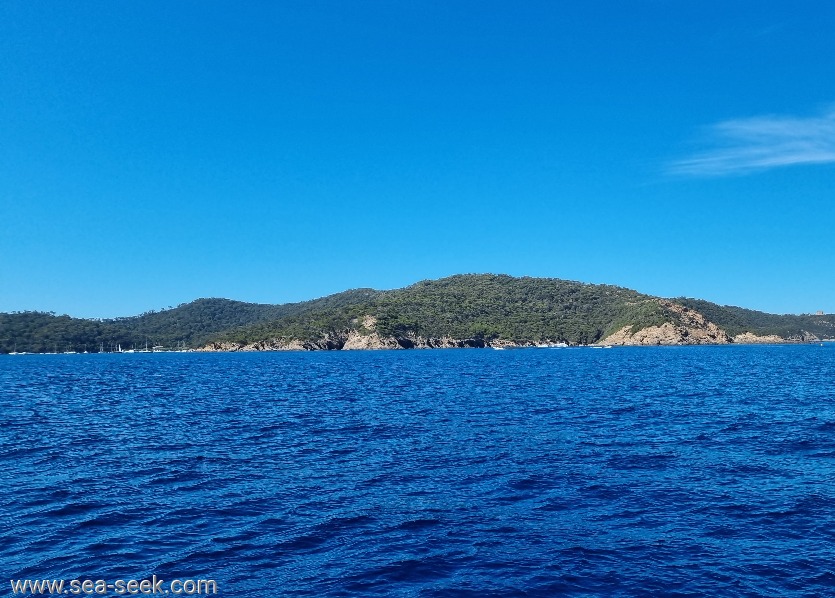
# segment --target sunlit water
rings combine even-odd
[[[147,577],[213,579],[226,596],[556,596],[560,595],[665,596],[821,596],[835,592],[835,346],[806,346],[412,351],[304,353],[0,356],[0,469],[2,473],[0,567],[4,578],[141,579]]]

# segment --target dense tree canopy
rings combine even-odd
[[[346,292],[316,300],[301,303],[278,305],[261,305],[221,299],[202,299],[167,310],[146,313],[138,316],[108,320],[89,320],[38,312],[26,312],[0,315],[0,353],[17,352],[112,351],[119,347],[126,349],[162,346],[168,349],[199,346],[221,333],[257,323],[271,321],[317,309],[324,309],[351,301],[372,291],[359,290]]]
[[[628,325],[634,331],[647,327],[680,320],[679,314],[667,308],[656,298],[624,288],[606,285],[593,285],[555,279],[524,278],[496,275],[459,275],[438,280],[424,281],[403,289],[376,293],[338,306],[312,306],[309,311],[229,332],[220,336],[222,340],[245,343],[276,339],[314,340],[335,331],[363,328],[364,317],[369,316],[376,318],[376,330],[382,335],[395,337],[410,334],[426,337],[474,338],[540,342],[545,341],[586,344],[595,342]],[[775,316],[744,310],[780,326],[779,330],[790,332],[801,329],[823,336],[832,336],[835,328],[825,317]],[[690,300],[685,306],[699,310],[722,327],[722,322],[732,322],[738,308],[727,308],[706,302],[712,309],[703,311]],[[742,325],[733,325],[731,334],[748,331],[758,334],[780,334],[760,325],[753,315]]]
[[[387,291],[357,289],[301,303],[278,305],[251,304],[223,299],[200,299],[173,309],[110,320],[89,320],[38,312],[0,314],[0,352],[112,351],[120,346],[124,349],[162,346],[166,348],[197,347],[214,340],[249,343],[275,339],[315,340],[333,332],[355,329],[362,331],[369,316],[375,320],[375,330],[383,336],[415,335],[424,337],[542,342],[593,343],[628,325],[633,331],[678,320],[679,316],[656,298],[620,287],[586,284],[556,279],[521,278],[499,275],[459,275],[437,280],[423,281],[402,289]],[[835,316],[775,315],[693,299],[675,299],[677,303],[701,313],[732,336],[746,331],[763,336],[773,334],[789,339],[808,332],[823,337],[835,337]]]

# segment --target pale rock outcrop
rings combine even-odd
[[[293,339],[273,339],[248,344],[228,342],[211,343],[199,350],[206,351],[275,351],[298,350],[358,350],[446,348],[474,348],[561,347],[564,343],[551,341],[537,342],[529,341],[517,342],[500,339],[433,337],[424,337],[411,333],[398,336],[383,336],[377,331],[377,318],[367,315],[355,320],[355,328],[330,332],[317,339],[304,341]],[[774,335],[759,336],[746,332],[731,339],[727,333],[700,313],[672,301],[657,300],[669,316],[670,321],[638,330],[633,333],[631,325],[625,326],[597,343],[601,345],[694,345],[744,343],[779,343],[787,340]],[[798,338],[789,340],[800,341],[817,340],[815,336],[804,332]]]
[[[741,344],[765,344],[802,343],[817,342],[821,339],[816,335],[807,331],[801,331],[800,333],[783,337],[776,335],[771,335],[759,336],[749,332],[742,333],[734,337],[734,342]]]
[[[605,338],[598,344],[615,345],[685,345],[728,344],[732,342],[726,332],[705,318],[701,313],[673,302],[665,300],[658,300],[659,304],[669,313],[672,321],[660,325],[648,327],[632,332],[632,326],[626,326]]]
[[[776,335],[771,335],[759,336],[749,332],[744,332],[746,333],[739,334],[733,337],[733,342],[737,344],[774,344],[785,343],[786,340]]]
[[[300,341],[293,339],[289,340],[281,339],[271,339],[264,341],[260,341],[253,343],[238,343],[226,341],[222,342],[214,342],[197,349],[195,351],[210,352],[239,352],[262,351],[281,351],[306,350],[305,344]]]
[[[382,337],[375,331],[368,335],[364,335],[355,330],[349,330],[342,348],[344,350],[358,350],[381,349],[398,349],[403,348],[394,337]]]
[[[450,337],[423,337],[410,333],[400,336],[381,336],[375,329],[375,323],[365,320],[361,330],[351,329],[340,332],[331,332],[318,339],[306,341],[279,339],[272,339],[249,344],[229,342],[213,342],[197,350],[209,352],[234,351],[341,350],[423,349],[444,348],[476,348],[565,347],[565,343],[551,341],[535,342],[531,341],[517,342],[500,339],[487,340],[480,338],[457,339]]]
[[[242,350],[243,345],[238,343],[228,342],[212,342],[195,350],[199,352],[233,352]]]
[[[788,336],[786,340],[793,342],[816,342],[822,339],[814,334],[807,331],[801,331],[800,334]]]

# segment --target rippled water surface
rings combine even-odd
[[[13,578],[212,578],[226,596],[485,596],[634,595],[819,596],[835,592],[835,346],[805,346],[413,351],[305,353],[0,356],[0,473],[2,477],[0,562],[4,583]]]

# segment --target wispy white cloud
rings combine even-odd
[[[707,148],[689,157],[669,164],[669,171],[674,174],[693,176],[721,176],[748,173],[786,166],[804,164],[819,164],[835,162],[835,108],[822,115],[813,117],[765,116],[724,121],[708,127]]]

